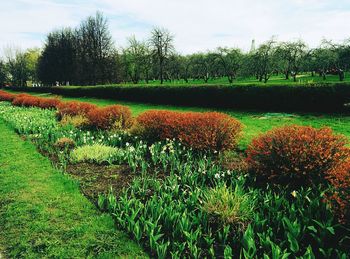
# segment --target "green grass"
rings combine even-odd
[[[118,257],[129,258],[146,257],[138,245],[128,239],[125,234],[115,229],[114,222],[111,216],[99,213],[95,208],[80,192],[78,184],[57,170],[53,169],[49,160],[38,153],[31,143],[23,140],[1,121],[0,122],[0,226],[0,249],[10,258],[87,258],[91,257],[106,258],[114,258]]]
[[[129,106],[134,116],[135,116],[147,110],[154,109],[163,109],[179,111],[197,111],[201,112],[208,111],[218,111],[226,113],[240,120],[244,125],[243,135],[239,144],[241,149],[245,149],[252,139],[252,138],[273,128],[285,125],[295,124],[312,126],[317,128],[327,126],[332,128],[335,132],[343,134],[350,138],[350,115],[333,114],[302,114],[264,113],[256,111],[244,112],[246,111],[225,110],[194,107],[185,107],[165,105],[161,105],[129,102],[101,99],[81,97],[82,98],[67,97],[63,97],[64,100],[76,100],[93,103],[102,106],[116,104],[116,103]],[[37,94],[29,93],[34,95],[47,97],[53,95],[49,94]]]
[[[239,77],[230,84],[227,78],[225,77],[209,79],[207,83],[202,79],[189,79],[187,84],[184,79],[169,81],[164,81],[163,84],[165,86],[181,86],[202,85],[265,85],[290,85],[311,84],[320,83],[324,84],[331,83],[350,83],[350,77],[347,73],[343,82],[339,81],[339,75],[327,75],[326,80],[325,80],[317,74],[313,76],[309,73],[302,74],[298,75],[296,83],[291,76],[287,81],[283,74],[276,76],[271,76],[267,83],[260,82],[254,77]],[[141,80],[138,84],[126,83],[116,84],[116,86],[133,86],[137,85],[150,87],[151,86],[160,86],[160,80],[151,80],[147,83]],[[81,86],[68,86],[72,88]]]

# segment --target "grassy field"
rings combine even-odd
[[[244,132],[239,145],[240,149],[245,149],[250,142],[254,137],[275,127],[292,124],[309,125],[317,128],[327,126],[332,128],[335,132],[343,134],[350,138],[350,115],[341,115],[337,114],[333,115],[327,114],[328,115],[318,114],[297,114],[275,113],[263,113],[255,111],[248,112],[229,110],[219,110],[215,110],[226,113],[240,120],[244,125]],[[127,102],[101,99],[80,97],[82,98],[61,97],[65,100],[78,100],[93,103],[102,106],[116,104],[116,103],[129,106],[135,116],[147,110],[154,109],[163,109],[179,111],[198,111],[202,112],[206,111],[215,111],[213,109],[194,107],[185,107],[165,105],[160,105],[140,103]],[[50,94],[34,94],[40,96],[53,96]]]
[[[100,257],[104,258],[129,257],[134,258],[146,257],[140,248],[133,242],[128,239],[125,234],[116,230],[111,216],[99,213],[91,203],[80,193],[78,184],[60,172],[52,168],[50,161],[38,153],[33,145],[28,141],[24,141],[0,120],[0,182],[1,186],[0,191],[0,258],[2,253],[11,258],[47,258],[51,257],[60,258],[75,258]]]
[[[170,81],[164,81],[163,85],[170,86],[177,86],[181,85],[185,86],[196,85],[298,85],[302,84],[329,83],[340,83],[338,75],[327,75],[326,80],[325,80],[317,74],[313,76],[309,74],[302,74],[297,76],[297,80],[295,83],[292,77],[286,81],[284,75],[272,76],[271,77],[266,84],[264,82],[260,82],[254,77],[239,77],[230,84],[226,77],[209,79],[207,83],[202,79],[189,79],[187,83],[183,79]],[[136,85],[154,86],[160,86],[160,80],[151,80],[147,84],[145,81],[141,81]],[[350,77],[346,74],[343,82],[350,82]],[[128,86],[135,85],[131,83],[122,83],[117,85]]]

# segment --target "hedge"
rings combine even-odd
[[[246,86],[143,86],[93,86],[71,87],[40,87],[10,88],[13,90],[31,92],[49,92],[55,94],[73,97],[90,97],[128,101],[160,104],[207,107],[216,108],[244,109],[270,111],[288,111],[311,112],[350,112],[350,107],[345,104],[350,103],[350,84],[340,84],[282,86],[256,86],[252,85]]]

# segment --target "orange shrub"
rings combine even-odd
[[[62,102],[57,105],[58,113],[58,117],[61,118],[65,115],[73,116],[80,115],[86,115],[92,110],[97,108],[97,106],[96,105],[84,102],[72,101],[68,101],[70,102]]]
[[[344,146],[348,143],[344,136],[338,135],[334,135],[330,128],[317,129],[310,127],[293,125],[274,129],[261,136],[254,139],[247,150],[247,162],[251,172],[256,173],[258,180],[267,181],[274,183],[281,183],[299,186],[300,185],[306,185],[315,184],[324,181],[325,177],[325,173],[332,169],[340,163],[346,160],[349,155],[349,149]]]
[[[12,104],[16,106],[34,107],[38,107],[40,98],[26,94],[19,94],[13,99]]]
[[[57,108],[57,106],[61,103],[60,99],[56,98],[39,98],[38,108],[39,107],[44,109]]]
[[[335,191],[333,194],[328,195],[328,200],[330,201],[333,208],[339,217],[339,218],[342,223],[349,222],[350,224],[350,158],[345,162],[340,164],[328,172],[326,178],[331,184],[334,187]]]
[[[96,128],[105,130],[110,129],[126,129],[132,127],[132,115],[130,110],[128,107],[120,105],[112,105],[107,107],[92,109],[87,115],[91,126]]]
[[[199,113],[193,112],[188,112],[184,113],[169,111],[159,111],[153,110],[151,111],[147,111],[137,117],[138,126],[142,128],[142,134],[147,138],[153,141],[156,140],[163,140],[167,138],[172,139],[174,138],[180,141],[185,145],[198,150],[204,150],[221,151],[236,148],[237,140],[241,131],[242,127],[241,123],[237,120],[225,114],[214,112]]]
[[[16,96],[16,94],[9,93],[5,91],[0,90],[0,101],[11,101],[11,103]]]

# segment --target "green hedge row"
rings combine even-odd
[[[144,86],[93,86],[71,87],[41,87],[11,88],[19,91],[36,92],[50,92],[55,94],[73,97],[91,97],[138,102],[175,105],[196,106],[219,108],[246,109],[273,111],[326,112],[350,112],[350,107],[345,104],[350,103],[350,84],[325,84],[327,85],[305,86],[243,86],[190,86],[186,87],[182,86],[177,87],[159,86],[146,87]]]

